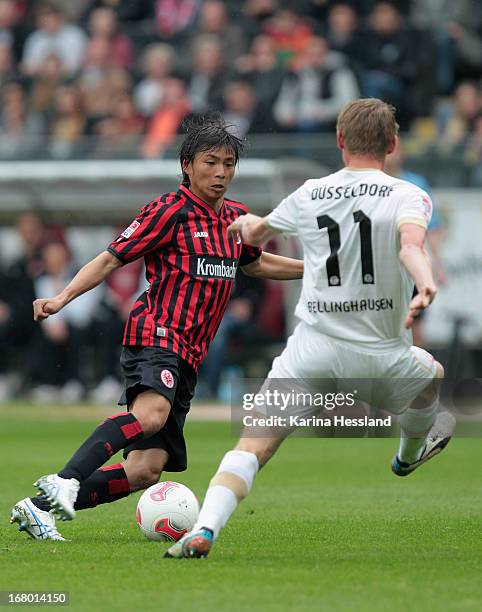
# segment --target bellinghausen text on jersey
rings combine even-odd
[[[123,344],[129,346],[154,346],[171,350],[197,369],[204,358],[219,325],[229,300],[237,267],[246,265],[257,259],[262,252],[259,248],[242,245],[227,235],[227,228],[237,217],[247,213],[246,205],[225,199],[219,214],[182,185],[177,192],[168,193],[144,207],[132,224],[107,248],[124,264],[144,256],[149,287],[135,302],[126,325]]]

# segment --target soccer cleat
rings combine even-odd
[[[34,484],[45,497],[51,505],[53,513],[62,520],[72,520],[75,516],[75,511],[74,506],[80,486],[79,481],[75,479],[65,479],[60,477],[56,474],[51,474],[38,479]]]
[[[392,471],[395,475],[403,477],[408,475],[429,460],[441,452],[448,444],[451,439],[456,423],[454,416],[448,412],[442,412],[438,414],[434,424],[427,437],[426,443],[418,460],[409,464],[401,461],[396,454],[391,464]]]
[[[25,498],[14,505],[11,512],[10,523],[19,523],[19,531],[24,531],[32,538],[36,540],[49,540],[66,541],[58,531],[55,524],[55,519],[52,512],[44,511],[38,508],[31,502],[30,498]]]
[[[165,558],[203,558],[207,557],[213,544],[213,530],[204,527],[197,531],[188,533],[177,542],[170,547],[164,555]]]

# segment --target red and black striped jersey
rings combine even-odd
[[[236,242],[227,232],[227,227],[238,217],[249,212],[244,204],[226,199],[218,214],[206,203],[182,185],[178,191],[166,194],[145,206],[131,225],[106,249],[125,264],[144,256],[149,287],[137,300],[132,308],[125,328],[123,344],[127,346],[152,346],[164,348],[177,354],[195,369],[199,367],[217,330],[228,303],[234,284],[237,267],[249,264],[261,256],[261,249]]]

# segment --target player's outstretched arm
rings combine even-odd
[[[263,252],[259,258],[249,264],[242,267],[242,272],[249,276],[275,280],[293,280],[303,278],[304,265],[303,261],[266,252]]]
[[[427,308],[434,299],[436,295],[437,291],[433,276],[431,264],[428,256],[424,248],[424,243],[426,235],[426,230],[421,226],[411,223],[405,223],[400,226],[400,244],[401,246],[399,255],[401,263],[406,269],[415,283],[418,293],[411,301],[405,322],[405,326],[410,329],[415,319],[423,309]]]
[[[34,320],[39,321],[46,319],[51,315],[57,313],[67,304],[79,296],[100,284],[104,280],[109,276],[111,272],[122,265],[121,261],[109,252],[105,251],[84,266],[79,271],[69,284],[57,296],[50,298],[43,298],[37,299],[33,302]]]
[[[254,246],[260,246],[279,233],[268,225],[267,218],[264,218],[248,213],[237,218],[227,229],[229,235],[233,235],[240,238],[245,243]]]

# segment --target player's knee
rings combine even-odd
[[[145,489],[157,483],[160,477],[160,472],[141,465],[139,465],[129,471],[128,477],[131,491],[137,491]]]
[[[141,424],[145,437],[150,437],[163,427],[168,417],[171,406],[169,401],[165,397],[151,390],[138,395],[135,400],[131,410]]]
[[[142,425],[145,437],[149,437],[153,435],[159,431],[165,424],[168,415],[162,413],[156,412],[151,414],[150,414],[143,419]]]

